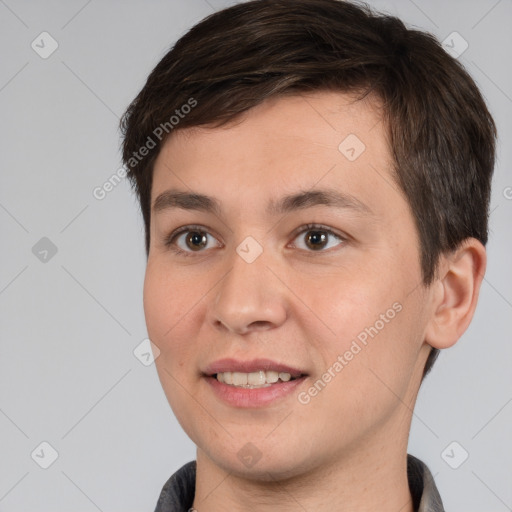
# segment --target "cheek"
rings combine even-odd
[[[150,339],[159,347],[164,360],[172,357],[176,365],[190,348],[190,344],[186,341],[191,337],[184,332],[185,326],[189,325],[191,316],[197,314],[201,293],[191,284],[168,269],[148,261],[144,283],[144,311],[147,328]]]
[[[336,443],[336,436],[341,434],[350,437],[355,431],[362,435],[366,430],[385,423],[396,410],[405,415],[408,409],[402,405],[402,401],[407,401],[412,373],[420,344],[417,325],[412,321],[412,306],[407,302],[391,302],[392,295],[382,295],[379,301],[368,303],[364,294],[352,295],[353,300],[340,299],[330,315],[338,336],[323,337],[323,345],[319,344],[315,349],[322,352],[322,374],[316,375],[311,384],[315,389],[310,388],[306,391],[311,399],[310,410],[308,405],[303,412],[315,416],[327,416],[333,425],[343,425],[337,433],[331,432],[333,436],[332,443]]]
[[[191,432],[192,427],[188,423],[190,419],[198,416],[201,412],[194,409],[195,402],[190,399],[190,393],[196,393],[190,382],[190,366],[193,362],[196,349],[193,343],[195,336],[191,328],[198,323],[192,321],[194,313],[198,312],[197,295],[190,285],[163,265],[148,261],[144,283],[144,310],[149,338],[160,348],[160,354],[155,363],[159,378],[166,397],[179,422],[187,432]]]
[[[338,315],[340,336],[336,347],[331,347],[330,362],[335,361],[338,355],[342,355],[344,367],[336,384],[336,395],[350,389],[354,394],[349,400],[355,408],[362,407],[359,413],[362,417],[366,414],[363,408],[368,407],[368,417],[383,417],[401,403],[399,399],[405,400],[408,395],[411,381],[419,352],[422,346],[425,323],[421,293],[408,294],[404,289],[384,287],[378,298],[371,294],[372,302],[368,301],[363,294],[350,303],[346,303],[346,308]]]
[[[400,290],[391,290],[392,284],[384,276],[377,274],[370,268],[359,265],[325,275],[303,280],[302,289],[305,300],[310,307],[312,312],[325,327],[331,338],[335,337],[340,343],[355,337],[376,321],[381,313],[385,313],[394,303],[393,297],[400,296]]]
[[[422,303],[417,293],[411,293],[413,279],[407,277],[413,275],[418,280],[420,275],[407,259],[396,256],[396,262],[389,258],[372,258],[372,262],[362,259],[345,271],[340,269],[329,276],[318,276],[314,279],[303,281],[304,301],[312,305],[311,309],[323,334],[316,348],[322,355],[323,363],[328,367],[334,363],[339,355],[345,354],[350,366],[361,367],[361,372],[370,373],[364,367],[382,367],[392,380],[393,372],[414,357],[421,344],[421,332],[422,328],[421,313]]]
[[[148,263],[146,270],[143,295],[144,311],[147,328],[151,339],[162,349],[161,345],[161,341],[164,336],[166,331],[172,326],[172,320],[169,316],[169,312],[173,309],[170,299],[170,295],[168,289],[169,284],[165,278],[165,275],[161,275],[155,265]]]

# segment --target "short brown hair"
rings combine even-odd
[[[153,166],[162,144],[174,130],[200,125],[221,126],[270,97],[319,90],[376,94],[383,103],[388,128],[395,178],[410,204],[419,234],[423,279],[426,286],[433,281],[439,256],[458,247],[465,238],[474,237],[486,245],[491,181],[494,166],[496,134],[495,124],[475,83],[459,62],[447,54],[433,35],[408,28],[398,18],[374,12],[370,7],[337,0],[251,0],[214,13],[190,29],[162,59],[150,74],[144,87],[128,108],[121,121],[123,161],[140,203],[145,225],[146,252],[150,245],[150,221]],[[428,373],[440,351],[432,348],[425,366],[423,377]]]

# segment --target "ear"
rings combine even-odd
[[[440,257],[437,280],[431,285],[432,299],[432,315],[426,329],[425,341],[434,348],[442,349],[450,347],[455,344],[470,324],[477,304],[480,287],[484,276],[487,261],[485,248],[480,241],[473,238],[468,238],[454,251]]]

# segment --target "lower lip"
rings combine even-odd
[[[293,393],[294,390],[304,382],[306,375],[305,376],[286,382],[279,382],[267,387],[257,388],[252,389],[232,386],[218,381],[215,377],[205,377],[207,381],[217,396],[225,402],[232,406],[242,408],[253,408],[265,406],[275,402]]]

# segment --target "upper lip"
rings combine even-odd
[[[215,361],[204,368],[203,373],[209,376],[225,372],[238,372],[247,373],[256,372],[261,370],[268,371],[274,371],[288,373],[293,377],[299,377],[306,374],[299,369],[290,366],[268,359],[261,358],[245,361],[228,358]]]

